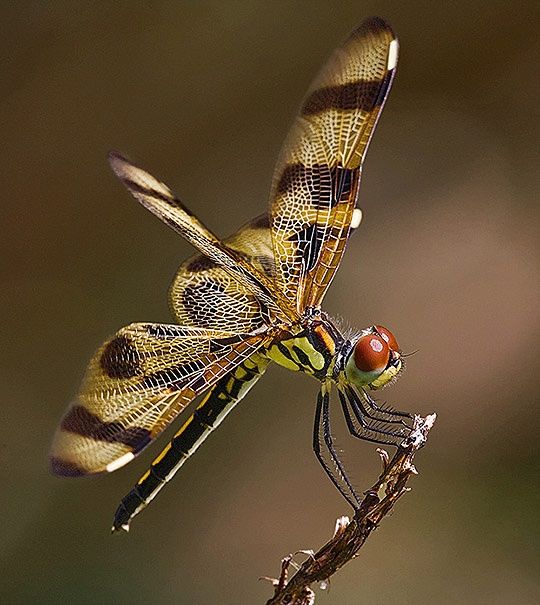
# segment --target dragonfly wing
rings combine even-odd
[[[220,265],[205,255],[199,254],[182,263],[174,279],[169,292],[170,307],[179,324],[239,332],[252,332],[270,323],[269,308],[247,288],[232,276]],[[274,273],[274,263],[272,243],[266,214],[251,221],[232,236],[223,241],[222,245],[242,257],[256,269],[273,279]]]
[[[74,476],[116,470],[131,460],[145,447],[198,395],[214,384],[221,377],[259,349],[265,342],[264,334],[241,334],[172,325],[138,323],[129,325],[118,332],[101,347],[90,362],[79,396],[66,413],[55,436],[51,453],[51,468],[56,475]]]
[[[168,187],[143,169],[136,166],[117,152],[110,152],[109,159],[112,169],[130,192],[142,205],[156,215],[166,224],[181,235],[202,253],[255,295],[263,303],[279,315],[283,316],[291,305],[277,289],[273,280],[230,247],[223,246],[219,239],[194,216],[189,210],[172,192]]]
[[[357,221],[353,218],[358,192],[362,164],[373,132],[392,82],[397,62],[398,42],[391,29],[382,19],[372,18],[363,23],[333,55],[311,87],[283,148],[275,170],[270,202],[271,227],[276,261],[276,282],[287,298],[295,300],[297,310],[300,314],[307,306],[319,306],[339,264],[351,229]]]
[[[269,360],[256,352],[220,378],[208,392],[192,414],[182,426],[129,493],[122,500],[116,512],[112,531],[121,529],[128,530],[131,520],[149,504],[166,483],[170,481],[179,469],[202,444],[212,431],[214,431],[240,400],[242,400],[266,370]]]

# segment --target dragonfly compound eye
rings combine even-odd
[[[390,351],[389,345],[385,338],[376,334],[369,334],[359,339],[354,348],[354,361],[358,370],[368,373],[377,372],[382,372],[386,367],[389,361]]]
[[[377,325],[375,328],[378,334],[387,342],[390,349],[394,351],[399,351],[400,349],[396,339],[392,332],[383,326]]]

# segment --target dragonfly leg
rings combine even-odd
[[[336,487],[353,508],[357,509],[360,503],[360,499],[349,479],[343,465],[334,447],[330,424],[329,393],[323,388],[318,395],[314,426],[313,441],[313,449],[317,458],[330,479]],[[330,454],[331,464],[326,458],[323,453],[323,443],[329,456]],[[323,442],[321,442],[321,436],[322,434]]]
[[[375,420],[382,420],[385,422],[393,424],[401,424],[409,427],[403,419],[405,418],[409,419],[413,419],[414,415],[410,413],[379,405],[369,394],[365,389],[362,389],[362,393],[365,401],[366,415]],[[371,413],[371,410],[385,416],[376,416]]]
[[[398,446],[411,430],[403,428],[390,430],[390,428],[381,420],[374,423],[369,423],[366,419],[366,415],[364,404],[356,392],[352,389],[346,387],[345,390],[339,389],[339,396],[346,423],[350,433],[355,437],[368,441],[381,444]]]

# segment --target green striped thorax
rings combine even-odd
[[[266,353],[267,357],[282,366],[293,371],[301,371],[316,376],[325,375],[330,361],[324,350],[320,350],[305,333],[301,333],[295,336],[278,341],[271,346]]]
[[[308,318],[303,328],[294,333],[287,333],[272,344],[266,352],[267,357],[287,369],[305,372],[321,380],[329,378],[336,380],[341,371],[346,381],[358,387],[380,388],[394,380],[402,368],[402,356],[397,342],[391,331],[379,325],[363,330],[360,335],[351,340],[345,339],[333,323],[325,314],[320,314],[313,322]]]

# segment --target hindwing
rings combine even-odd
[[[173,325],[139,323],[130,325],[120,330],[99,349],[90,363],[78,397],[65,414],[54,440],[51,453],[51,468],[57,475],[74,476],[115,470],[131,460],[158,435],[198,395],[214,384],[218,379],[255,352],[265,343],[264,334],[242,334]]]
[[[212,329],[239,332],[251,332],[269,324],[271,320],[268,307],[246,287],[233,277],[221,266],[207,256],[199,254],[182,263],[171,285],[169,293],[169,301],[172,312],[179,324]],[[267,214],[254,219],[242,227],[239,231],[222,242],[223,246],[233,251],[266,276],[273,279],[274,275],[274,259]]]

